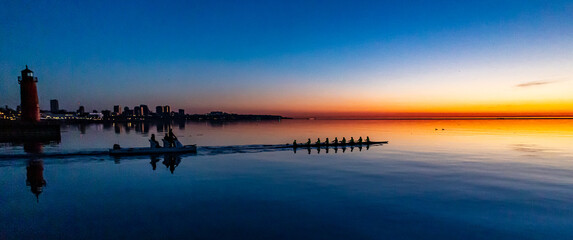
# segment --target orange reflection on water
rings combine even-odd
[[[369,136],[373,141],[388,140],[389,144],[379,148],[381,153],[392,151],[410,151],[436,153],[447,153],[474,154],[486,157],[490,153],[500,157],[509,156],[513,158],[523,157],[526,162],[536,157],[537,161],[573,156],[573,151],[571,145],[573,141],[573,120],[567,119],[507,119],[505,120],[285,120],[277,122],[238,123],[225,125],[215,128],[205,125],[194,125],[188,129],[200,135],[192,138],[198,145],[278,144],[291,143],[294,139],[298,142],[306,142],[309,137],[313,143],[319,138],[323,141],[327,138],[332,141],[336,137],[349,139]]]

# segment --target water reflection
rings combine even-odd
[[[0,169],[0,176],[4,176],[3,198],[0,222],[11,239],[31,239],[35,233],[45,234],[41,238],[74,238],[89,238],[96,231],[99,238],[112,238],[123,232],[135,238],[225,238],[211,235],[223,226],[237,226],[227,230],[228,236],[248,237],[280,226],[278,234],[266,232],[262,238],[295,238],[323,237],[324,231],[336,235],[339,228],[348,234],[338,238],[405,238],[416,239],[432,236],[436,238],[549,239],[572,239],[571,214],[573,154],[570,147],[573,134],[573,121],[523,121],[284,121],[276,125],[239,124],[213,129],[206,123],[188,123],[182,137],[193,136],[200,147],[191,168],[178,166],[187,155],[123,157],[132,164],[113,165],[113,158],[103,154],[99,156],[45,157],[13,161],[9,158]],[[88,125],[84,134],[74,125],[65,132],[63,147],[52,149],[41,143],[20,144],[28,153],[102,150],[114,143],[135,146],[147,142],[144,124],[141,133],[131,124],[131,135],[124,135],[127,124],[119,123],[98,128]],[[293,139],[307,137],[358,136],[367,134],[377,140],[389,140],[391,144],[372,148],[368,153],[369,146],[305,148],[273,148],[253,144],[288,142]],[[187,200],[170,203],[168,211],[156,206],[166,198]],[[32,195],[51,205],[35,206]],[[168,233],[159,222],[175,224]],[[6,147],[6,155],[23,149]],[[63,227],[53,228],[55,222],[69,223]],[[284,237],[285,233],[297,232],[301,233]],[[195,226],[196,232],[190,232],[188,226]],[[150,123],[150,132],[157,128]],[[44,163],[48,171],[44,177]]]
[[[86,134],[86,125],[85,123],[81,123],[77,125],[78,129],[81,135],[82,134]]]
[[[357,148],[359,152],[362,152],[363,148],[367,149],[365,150],[369,150],[371,145],[369,143],[368,145],[361,146],[363,145],[353,146],[348,147],[346,146],[329,146],[309,147],[301,146],[294,148],[288,148],[293,150],[293,153],[297,154],[297,149],[305,149],[307,152],[307,154],[311,154],[313,149],[316,149],[316,154],[320,154],[323,149],[325,153],[325,154],[329,154],[330,150],[333,149],[335,155],[336,153],[337,155],[339,147],[342,151],[344,154],[349,147],[350,151],[350,152],[354,152],[354,149]],[[383,144],[375,144],[375,146],[381,146],[387,144],[387,143]]]
[[[162,164],[166,166],[166,168],[168,168],[173,175],[174,172],[176,167],[180,164],[182,159],[182,155],[180,154],[164,154]],[[153,171],[155,171],[157,167],[157,164],[160,160],[161,162],[160,155],[151,155],[150,158],[150,164],[152,167]]]
[[[186,120],[177,120],[179,130],[185,130],[186,124]]]
[[[43,175],[44,167],[43,160],[39,159],[30,159],[27,165],[26,172],[27,179],[26,177],[26,186],[29,186],[31,191],[36,197],[39,203],[39,195],[43,192],[43,188],[47,185]]]
[[[181,159],[182,159],[180,154],[165,154],[164,157],[163,163],[171,172],[173,174],[176,167],[181,163]]]
[[[151,160],[150,164],[152,165],[152,169],[155,171],[157,167],[157,162],[161,161],[160,160],[158,156],[156,155],[152,155],[150,156]]]

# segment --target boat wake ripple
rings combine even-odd
[[[286,145],[233,145],[231,146],[206,146],[198,147],[197,154],[182,154],[185,155],[193,155],[206,156],[226,154],[247,153],[277,152],[280,151],[293,151],[293,148]],[[109,155],[109,150],[92,150],[90,151],[64,152],[52,152],[36,154],[23,153],[19,154],[0,154],[0,160],[28,159],[33,158],[69,158],[85,156],[105,156]],[[302,146],[298,149],[311,149],[311,147],[307,148]],[[312,147],[312,149],[317,149],[317,147]],[[324,150],[326,147],[323,147]]]

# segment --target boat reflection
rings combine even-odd
[[[175,169],[181,162],[182,158],[182,154],[164,154],[162,164],[166,166],[170,171],[173,175]],[[160,155],[151,155],[150,158],[150,163],[154,172],[157,168],[157,163],[161,160]]]
[[[344,146],[318,146],[320,147],[312,146],[309,147],[305,146],[301,146],[303,145],[299,146],[301,147],[291,148],[295,154],[297,153],[297,149],[306,149],[307,153],[311,154],[313,149],[316,149],[316,154],[320,154],[322,150],[324,150],[325,154],[329,154],[330,150],[334,150],[334,154],[337,154],[339,149],[341,149],[342,153],[345,153],[348,148],[350,149],[350,152],[355,152],[353,151],[357,148],[360,153],[363,149],[368,150],[369,150],[371,145],[367,145],[349,146],[350,147]],[[374,144],[381,146],[385,144]]]
[[[157,162],[161,161],[160,160],[160,158],[156,155],[152,155],[150,156],[151,160],[150,164],[152,165],[152,169],[155,171],[157,167]]]
[[[163,163],[171,172],[173,174],[176,167],[181,163],[181,159],[182,159],[180,154],[165,154],[164,157]]]

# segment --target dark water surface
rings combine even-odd
[[[565,239],[573,239],[573,120],[414,120],[410,121],[370,120],[285,120],[278,122],[222,123],[182,123],[173,125],[174,132],[183,143],[212,147],[200,149],[197,155],[114,158],[107,155],[13,159],[5,156],[24,153],[24,146],[17,144],[0,145],[0,210],[0,239],[183,239]],[[116,142],[126,147],[146,146],[150,134],[163,135],[167,126],[153,124],[72,126],[63,126],[61,142],[40,145],[44,153],[68,153],[105,150]],[[344,137],[370,136],[372,140],[389,140],[388,145],[359,149],[313,149],[309,155],[306,150],[256,151],[228,151],[217,146],[288,143],[295,139],[299,141]]]

